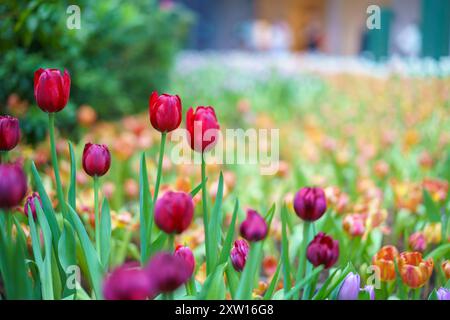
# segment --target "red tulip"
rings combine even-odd
[[[155,205],[155,223],[160,229],[169,234],[174,233],[180,233],[187,229],[192,221],[194,212],[194,204],[190,194],[183,192],[177,192],[167,191],[162,197],[158,199]]]
[[[249,250],[249,246],[247,242],[244,240],[237,240],[234,242],[234,246],[231,250],[230,255],[231,261],[233,266],[236,271],[240,272],[244,269],[246,262]]]
[[[178,128],[181,122],[182,118],[182,108],[181,101],[178,95],[173,95],[163,94],[159,96],[157,92],[153,92],[149,99],[149,108],[150,120],[153,127],[157,130],[161,132],[169,132],[174,130]]]
[[[27,190],[27,181],[25,173],[22,167],[18,164],[0,164],[0,208],[4,208],[9,209],[14,207],[20,204],[26,194]]]
[[[198,106],[195,111],[191,108],[187,111],[186,123],[187,129],[189,133],[189,142],[192,149],[198,152],[204,152],[210,150],[217,142],[217,135],[220,128],[219,124],[217,120],[215,112],[213,108],[209,106],[208,107]]]
[[[37,216],[36,212],[35,199],[39,199],[38,200],[42,208],[42,202],[40,197],[38,193],[37,192],[33,192],[33,194],[27,197],[25,202],[24,211],[25,214],[28,218],[28,210],[30,209],[34,218],[35,220]]]
[[[175,250],[174,255],[181,258],[186,262],[190,276],[189,276],[190,278],[193,274],[195,269],[195,259],[193,253],[190,248],[186,246],[178,245]]]
[[[308,261],[316,267],[320,265],[324,265],[326,269],[330,268],[335,264],[338,259],[339,255],[339,245],[337,240],[334,240],[329,236],[322,232],[319,232],[311,242],[308,246],[307,251],[307,257]]]
[[[62,76],[59,69],[45,69],[39,68],[34,75],[34,93],[37,104],[44,111],[50,113],[61,111],[66,105],[69,100],[71,79],[69,74],[66,69]]]
[[[105,145],[101,145],[97,144],[87,143],[84,148],[82,160],[83,168],[87,174],[93,177],[96,176],[102,176],[106,174],[110,167],[111,161],[111,156],[108,147]]]
[[[263,217],[259,215],[257,211],[250,209],[247,211],[247,215],[246,220],[243,221],[240,227],[240,232],[242,237],[251,242],[255,241],[259,241],[265,238],[268,232],[268,228],[266,223]]]
[[[300,190],[295,196],[294,201],[294,208],[297,215],[302,219],[306,221],[315,221],[322,217],[325,212],[327,207],[326,203],[326,199],[324,191],[320,188],[312,187],[305,187]]]
[[[167,293],[173,291],[183,284],[188,281],[191,275],[190,271],[191,267],[184,259],[166,252],[159,252],[152,257],[146,269],[148,277],[150,278],[159,292]]]
[[[148,277],[147,272],[139,267],[138,264],[130,263],[115,268],[103,283],[103,295],[106,300],[144,300],[148,298],[152,299],[157,293],[156,289],[152,282],[152,279]]]
[[[0,116],[0,151],[9,151],[16,147],[19,141],[20,137],[20,132],[19,123],[18,119],[7,115],[3,116]]]

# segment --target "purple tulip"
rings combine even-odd
[[[326,203],[326,199],[324,191],[320,188],[312,187],[306,187],[298,191],[294,199],[294,209],[297,215],[302,219],[306,221],[315,221],[322,217],[325,212],[327,207]]]
[[[105,145],[101,145],[97,144],[87,143],[84,149],[82,158],[82,162],[83,168],[88,175],[92,177],[97,176],[102,176],[106,174],[110,167],[111,163],[111,156],[108,147]]]
[[[38,200],[42,208],[42,202],[40,197],[38,193],[37,192],[33,192],[33,194],[27,197],[25,202],[24,211],[25,215],[28,217],[28,210],[30,209],[32,213],[33,218],[36,219],[37,215],[36,212],[35,199],[39,199]]]
[[[242,223],[240,227],[240,233],[243,238],[250,242],[259,241],[265,238],[268,232],[268,228],[266,223],[263,217],[255,210],[249,209],[247,212],[247,217]]]
[[[188,270],[190,275],[189,278],[193,275],[195,268],[195,259],[192,251],[189,247],[180,245],[179,244],[176,248],[174,255],[181,258],[186,262],[189,267]]]
[[[338,259],[339,255],[339,245],[338,241],[329,236],[322,232],[319,232],[309,244],[307,250],[307,257],[308,261],[316,267],[320,265],[324,265],[326,270],[327,269],[334,265]]]
[[[357,274],[350,272],[346,277],[343,282],[339,291],[338,298],[338,300],[357,300],[358,298],[359,293],[360,289],[360,278],[359,274]]]
[[[249,246],[247,242],[244,240],[237,240],[234,242],[234,246],[231,250],[230,255],[231,261],[233,266],[236,271],[240,272],[244,269],[246,262],[249,250]]]
[[[137,263],[127,263],[113,270],[105,280],[103,286],[103,295],[106,300],[144,300],[148,298],[151,299],[155,297],[157,293],[151,279],[147,275],[146,270],[141,269]]]
[[[5,208],[9,209],[14,207],[20,204],[26,194],[27,190],[27,181],[25,173],[21,165],[17,164],[0,164],[0,208]]]
[[[20,132],[19,123],[18,119],[7,115],[5,116],[0,116],[0,151],[9,151],[16,147],[19,141],[20,137]]]
[[[375,300],[375,293],[374,286],[370,285],[367,285],[362,289],[361,290],[369,293],[370,300]]]
[[[158,292],[162,292],[165,293],[174,291],[180,286],[189,280],[191,273],[191,266],[182,258],[167,252],[159,252],[152,257],[146,269],[147,274],[154,284]]]
[[[155,205],[155,213],[154,217],[156,225],[165,232],[169,234],[175,233],[179,234],[188,228],[192,221],[194,212],[194,204],[190,194],[183,192],[177,192],[167,191],[162,197],[158,199]]]
[[[443,287],[442,287],[437,290],[437,294],[438,300],[450,300],[450,290],[447,289]]]

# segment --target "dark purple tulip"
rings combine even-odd
[[[38,193],[37,192],[33,192],[33,194],[27,197],[26,200],[24,208],[24,212],[27,217],[28,217],[28,210],[30,209],[34,218],[35,220],[37,216],[36,212],[35,199],[39,199],[38,200],[42,208],[42,202],[40,197]]]
[[[319,232],[311,242],[308,246],[307,251],[307,257],[308,261],[316,267],[320,265],[324,265],[326,270],[327,269],[334,265],[338,259],[339,255],[339,245],[337,240],[334,240],[329,236],[322,232]]]
[[[157,290],[164,293],[175,291],[180,286],[188,281],[191,275],[191,266],[182,258],[167,252],[159,252],[152,257],[146,269],[148,277],[152,280]]]
[[[302,219],[306,221],[315,221],[322,217],[325,212],[327,207],[326,203],[326,199],[324,191],[320,188],[312,187],[306,187],[298,191],[294,199],[294,208],[297,215]]]
[[[157,92],[153,92],[149,100],[149,108],[150,120],[153,127],[157,130],[161,132],[169,132],[174,130],[178,128],[181,122],[182,118],[182,108],[181,101],[178,95],[163,94],[159,96]]]
[[[141,269],[137,263],[127,263],[113,270],[105,280],[103,284],[103,295],[106,300],[144,300],[148,298],[151,299],[155,297],[157,293],[153,284],[144,269]]]
[[[189,279],[193,274],[195,269],[195,259],[192,251],[189,247],[180,245],[179,244],[176,248],[174,255],[181,258],[187,263],[190,276],[189,275]]]
[[[450,300],[450,290],[447,289],[443,287],[442,287],[437,290],[437,294],[438,300]]]
[[[249,250],[249,246],[247,242],[244,240],[237,240],[234,242],[234,246],[231,250],[230,255],[231,261],[233,266],[236,271],[240,272],[244,269],[248,254]]]
[[[111,163],[111,156],[108,147],[104,145],[88,143],[85,146],[83,153],[82,162],[83,168],[87,174],[93,177],[96,176],[102,176],[107,173],[110,167]]]
[[[370,285],[367,285],[362,289],[361,290],[369,293],[370,299],[371,300],[375,300],[375,293],[374,286]]]
[[[39,68],[34,75],[34,95],[39,108],[46,112],[51,113],[60,111],[65,107],[69,99],[71,79],[69,73],[65,69],[63,74],[57,69],[45,69]]]
[[[9,209],[19,205],[23,199],[26,194],[27,190],[27,181],[25,173],[21,165],[17,164],[0,164],[0,208]]]
[[[247,212],[247,217],[242,223],[240,227],[240,233],[243,238],[250,242],[259,241],[265,238],[268,232],[268,228],[266,223],[263,217],[259,215],[257,211],[250,209]]]
[[[338,300],[358,300],[358,296],[360,291],[360,278],[359,274],[356,274],[352,272],[350,272],[346,277],[343,282],[340,288],[338,296]]]
[[[158,199],[155,205],[155,223],[160,229],[169,234],[176,233],[178,234],[187,229],[192,221],[194,212],[194,204],[190,194],[183,192],[177,192],[167,191],[162,197]]]
[[[20,139],[20,133],[19,122],[17,118],[6,115],[4,116],[0,116],[0,151],[9,151],[16,147]]]

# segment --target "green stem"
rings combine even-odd
[[[61,210],[65,217],[66,209],[64,197],[60,175],[57,156],[55,140],[54,124],[55,118],[55,113],[49,113],[49,130],[50,140],[51,154],[52,164],[54,171],[56,183],[56,187],[59,204]]]
[[[204,154],[202,154],[201,174],[202,182],[202,198],[203,216],[203,220],[205,236],[206,241],[205,242],[205,252],[208,253],[209,251],[209,246],[210,244],[208,240],[209,238],[208,227],[209,221],[208,217],[207,196],[206,175],[206,163],[204,158]],[[211,267],[209,263],[208,264],[209,259],[207,257],[206,262],[207,275],[209,275],[211,271]]]
[[[300,282],[305,273],[306,265],[306,255],[307,247],[309,243],[310,239],[310,232],[312,224],[312,223],[308,221],[304,221],[303,230],[303,236],[301,246],[300,248],[299,263],[297,271],[296,279],[296,283]]]
[[[195,282],[194,275],[193,275],[186,284],[185,286],[187,294],[190,296],[196,296],[197,294],[195,287]]]
[[[167,133],[163,132],[161,135],[161,141],[160,148],[158,165],[157,170],[157,174],[154,194],[153,203],[155,203],[158,197],[158,196],[160,185],[162,174],[162,168],[166,139]]]
[[[172,255],[174,252],[174,240],[175,242],[174,238],[175,238],[174,234],[169,234],[168,239],[168,250]]]
[[[101,254],[100,239],[100,221],[99,200],[99,180],[98,176],[94,176],[93,182],[94,186],[94,201],[95,221],[95,237],[96,249],[99,256],[100,258]]]

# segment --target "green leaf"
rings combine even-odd
[[[101,251],[100,261],[103,266],[105,271],[107,271],[109,262],[111,247],[111,219],[109,206],[107,198],[105,196],[102,206],[101,210],[100,229],[101,227],[100,234],[100,253]]]
[[[256,272],[260,263],[261,254],[263,246],[263,241],[260,241],[251,243],[250,247],[250,251],[243,271],[241,277],[236,295],[236,300],[250,300],[255,282]]]
[[[223,264],[224,263],[228,260],[233,243],[236,222],[237,218],[237,214],[239,207],[239,201],[240,200],[236,199],[231,221],[228,230],[219,260],[219,264]]]
[[[429,295],[428,300],[439,300],[437,293],[437,290],[435,289],[433,289],[431,293]]]
[[[200,192],[203,186],[203,182],[202,182],[196,186],[190,193],[192,197],[195,197],[198,193],[199,192]],[[204,184],[205,183],[206,183],[208,179],[209,178],[205,178]]]
[[[74,231],[70,223],[66,220],[64,220],[64,225],[62,233],[59,241],[58,248],[58,256],[60,264],[66,274],[70,266],[77,265],[76,254],[76,245],[77,245],[75,237]],[[66,288],[68,287],[64,285],[63,297],[67,297],[72,295],[76,295],[75,290]]]
[[[437,261],[441,259],[443,257],[450,255],[450,243],[446,243],[439,246],[432,251],[428,254],[426,255],[425,259],[427,259],[431,258],[435,261]]]
[[[323,270],[323,266],[319,266],[314,269],[309,275],[305,277],[299,282],[285,295],[285,299],[287,300],[291,299],[294,295],[297,295],[300,290],[306,285],[312,281],[313,281],[314,277]]]
[[[221,171],[220,173],[217,192],[214,205],[208,229],[208,234],[206,234],[207,240],[210,245],[207,247],[210,251],[206,253],[207,266],[209,266],[209,270],[213,270],[216,266],[221,238],[222,212],[223,186],[223,176]]]
[[[281,253],[283,269],[283,274],[284,288],[286,292],[290,290],[291,286],[291,276],[289,256],[289,247],[287,231],[287,212],[286,207],[287,206],[283,205],[281,213],[282,227],[282,251]]]
[[[161,231],[159,235],[151,245],[151,250],[150,250],[152,254],[162,250],[167,240],[168,236],[166,233],[162,232]]]
[[[206,280],[201,291],[198,296],[198,300],[213,299],[217,300],[221,300],[225,299],[225,287],[223,275],[225,268],[227,264],[226,263],[219,265],[215,268],[214,272],[209,275]]]
[[[70,165],[71,163],[70,172],[70,181],[68,193],[68,201],[70,205],[74,208],[76,208],[76,160],[74,151],[72,143],[70,141],[68,142],[70,154]]]
[[[140,236],[141,264],[144,265],[148,260],[150,255],[151,233],[153,223],[152,202],[152,198],[150,194],[148,180],[148,176],[146,164],[145,153],[143,152],[141,156],[140,167],[139,185],[140,187]]]
[[[339,286],[348,274],[353,268],[353,267],[350,262],[349,262],[342,272],[337,273],[333,276],[331,281],[329,282],[327,286],[322,286],[318,293],[313,297],[313,300],[322,300],[328,298],[331,293]]]
[[[441,217],[438,206],[436,204],[431,197],[429,193],[425,188],[423,191],[423,196],[426,213],[427,217],[430,222],[439,222],[441,221]]]
[[[269,285],[265,293],[263,298],[264,300],[268,300],[272,299],[275,289],[278,283],[281,269],[282,265],[281,261],[280,261]]]
[[[86,260],[89,276],[91,283],[93,289],[97,299],[101,299],[102,297],[101,285],[103,273],[103,268],[100,262],[96,251],[90,240],[87,232],[85,228],[78,215],[72,207],[68,204],[69,211],[69,215],[73,221],[74,228],[77,234],[81,244],[82,250]]]

